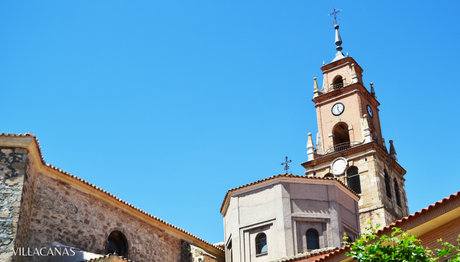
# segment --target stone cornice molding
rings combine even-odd
[[[361,94],[372,105],[378,110],[378,107],[380,104],[369,92],[362,84],[358,82],[345,86],[342,88],[321,94],[311,100],[315,103],[315,107],[318,107],[324,105],[351,95],[357,93]]]
[[[382,147],[375,142],[365,143],[360,145],[354,146],[346,150],[338,152],[328,154],[324,155],[315,155],[315,159],[313,160],[302,163],[300,164],[305,168],[311,168],[315,166],[320,166],[325,164],[329,165],[332,161],[334,159],[338,157],[344,157],[348,159],[350,155],[366,152],[361,155],[371,155],[377,153],[393,167],[403,176],[406,174],[406,170],[393,159],[391,157]]]

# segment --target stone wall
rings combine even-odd
[[[163,230],[157,228],[89,194],[83,192],[65,183],[45,175],[39,175],[35,182],[35,193],[33,199],[33,208],[29,231],[29,239],[28,246],[32,248],[50,247],[55,241],[61,244],[97,254],[106,254],[109,234],[116,229],[125,235],[128,244],[128,258],[137,262],[158,261],[186,261],[183,252],[183,244],[180,239],[167,233]],[[32,257],[29,261],[43,261],[43,257]]]
[[[31,219],[31,214],[33,203],[35,182],[37,175],[33,161],[28,161],[25,176],[23,190],[22,194],[21,203],[20,213],[18,225],[18,230],[15,242],[15,249],[24,247],[28,247],[28,239],[29,227]],[[24,257],[20,256],[15,256],[14,261],[16,262],[20,262],[24,261]]]
[[[15,244],[15,240],[18,235],[22,236],[24,232],[18,232],[18,225],[21,206],[23,188],[26,178],[26,168],[28,160],[27,149],[2,147],[0,149],[0,261],[5,262],[12,261]]]
[[[360,180],[361,192],[361,197],[359,201],[361,231],[365,233],[365,227],[369,226],[366,222],[370,221],[374,227],[377,224],[384,226],[388,225],[403,217],[409,215],[407,198],[405,190],[405,181],[403,176],[403,172],[384,151],[382,155],[379,150],[374,150],[370,148],[372,150],[354,151],[350,150],[344,151],[340,157],[345,157],[348,161],[348,167],[354,166],[358,168]],[[334,160],[331,159],[307,168],[306,174],[311,176],[322,177],[332,172],[330,163]],[[385,170],[389,176],[390,182],[391,198],[387,196],[384,175]],[[348,184],[346,170],[344,173],[335,177],[340,180],[345,184]],[[400,206],[397,204],[396,195],[395,181],[397,181],[399,188],[400,202]],[[376,144],[375,149],[380,149]]]
[[[218,262],[218,259],[197,246],[188,244],[188,249],[183,251],[187,251],[190,255],[186,255],[186,258],[181,261],[186,262],[187,261],[194,262]]]

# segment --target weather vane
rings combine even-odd
[[[286,173],[287,174],[288,174],[289,166],[288,164],[292,162],[292,160],[288,160],[288,159],[287,155],[285,158],[285,162],[283,162],[279,165],[283,165],[285,166],[284,169]]]
[[[334,16],[334,21],[330,24],[332,25],[337,24],[337,14],[343,10],[337,9],[334,7],[332,12],[328,15],[330,16]]]

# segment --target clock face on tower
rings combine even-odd
[[[373,116],[373,112],[372,109],[368,104],[367,106],[367,110],[369,114],[369,115],[372,119]]]
[[[337,159],[333,161],[332,166],[332,171],[334,175],[339,175],[343,174],[347,166],[347,160],[344,158],[337,158]]]
[[[344,105],[342,103],[338,102],[339,103],[334,104],[331,110],[333,115],[339,116],[338,115],[342,114],[342,113],[344,110]]]

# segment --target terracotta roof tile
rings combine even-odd
[[[346,245],[348,246],[345,246],[339,249],[337,249],[331,252],[323,257],[320,258],[315,260],[314,262],[318,262],[324,260],[325,260],[330,257],[339,253],[342,253],[349,250],[350,246],[351,245]]]
[[[399,227],[407,221],[413,219],[420,217],[427,213],[427,212],[439,207],[442,205],[445,205],[451,201],[453,201],[457,198],[460,198],[460,191],[457,191],[459,192],[450,195],[450,196],[443,199],[433,204],[429,205],[429,206],[410,215],[402,218],[387,226],[377,231],[377,233],[381,233],[382,232],[390,229],[394,227]],[[446,212],[444,209],[442,213]]]

